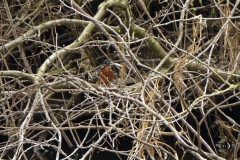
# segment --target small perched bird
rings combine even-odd
[[[104,85],[109,86],[110,82],[113,80],[114,74],[114,73],[111,67],[112,62],[110,60],[106,59],[107,60],[104,60],[102,64],[98,75],[98,79],[97,84],[101,84]]]

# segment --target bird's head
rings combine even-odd
[[[105,68],[112,65],[112,62],[108,59],[107,59],[103,61],[102,66],[101,68]]]

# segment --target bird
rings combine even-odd
[[[98,79],[96,83],[99,84],[107,86],[109,86],[111,81],[113,80],[114,74],[114,73],[111,67],[112,62],[108,59],[107,59],[105,60],[104,60],[101,66],[100,70],[98,74]]]

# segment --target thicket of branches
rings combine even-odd
[[[47,0],[4,0],[1,4],[1,10],[0,82],[1,86],[0,95],[0,158],[19,159],[52,159],[44,156],[49,151],[55,159],[91,159],[93,151],[110,152],[124,159],[181,159],[188,153],[199,159],[225,159],[217,150],[216,144],[219,140],[232,147],[227,156],[231,159],[237,158],[240,125],[237,120],[223,112],[239,105],[239,37],[239,0],[233,1],[226,1],[170,0],[166,1],[152,0],[107,0],[103,1],[73,0],[61,0],[57,1]],[[97,74],[97,68],[106,58],[119,65],[112,66],[116,76],[110,86],[105,86],[92,83],[91,79]],[[119,140],[123,137],[132,142],[131,149],[118,150]],[[184,155],[180,155],[176,148],[181,150]]]

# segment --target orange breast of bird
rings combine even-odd
[[[103,69],[102,69],[99,74],[99,78],[97,84],[102,84],[108,86],[109,86],[110,82],[113,80],[114,74],[113,69],[112,71],[111,67],[107,67]]]

